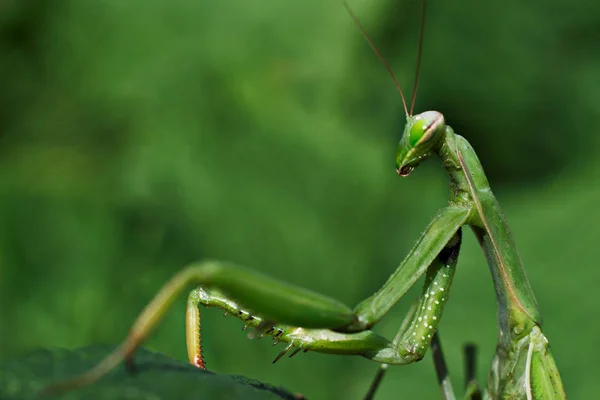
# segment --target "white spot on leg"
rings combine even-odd
[[[437,320],[437,316],[433,316],[433,320]]]
[[[439,305],[441,303],[437,300],[436,299],[435,304]]]

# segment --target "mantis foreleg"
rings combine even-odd
[[[450,288],[455,271],[457,261],[461,243],[461,230],[459,229],[452,237],[427,270],[423,291],[417,302],[414,314],[410,316],[405,330],[399,332],[400,337],[397,342],[395,354],[388,354],[383,351],[371,358],[377,361],[390,364],[406,364],[405,360],[416,361],[422,359],[429,346],[441,318],[444,306],[448,298]]]
[[[361,325],[365,328],[372,326],[384,316],[389,310],[406,292],[425,271],[427,267],[431,264],[446,244],[450,242],[454,235],[467,221],[472,211],[469,207],[457,204],[446,207],[439,211],[401,265],[390,277],[387,281],[374,295],[363,301],[354,309]]]
[[[286,322],[291,320],[283,318],[284,324],[266,323],[279,320],[273,316],[262,317],[244,308],[241,304],[250,304],[234,301],[222,291],[226,286],[226,280],[222,281],[219,290],[200,288],[193,291],[188,301],[188,344],[192,343],[192,350],[188,346],[190,362],[203,366],[201,348],[198,338],[200,334],[199,315],[196,305],[216,306],[235,316],[244,320],[247,325],[266,330],[263,334],[271,335],[279,342],[288,342],[285,353],[293,347],[326,353],[361,355],[379,362],[393,364],[405,364],[419,360],[423,357],[440,320],[444,305],[447,300],[456,265],[461,239],[460,227],[468,215],[469,210],[461,207],[448,207],[441,211],[431,223],[415,247],[407,257],[392,278],[403,278],[403,273],[412,273],[404,279],[416,281],[423,272],[427,271],[423,292],[416,305],[415,312],[410,314],[398,334],[399,339],[391,342],[365,329],[357,329],[352,325],[336,329],[333,325],[330,329],[310,329]],[[397,292],[391,292],[387,293],[391,303],[388,308],[399,299]],[[309,298],[319,298],[318,307],[322,307],[326,302],[315,294]],[[147,309],[161,309],[151,304]],[[375,304],[381,304],[381,297],[374,297],[379,301]],[[440,246],[439,250],[431,247]],[[300,289],[296,293],[304,290]]]

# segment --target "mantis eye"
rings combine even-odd
[[[417,119],[411,128],[409,134],[409,142],[411,147],[414,147],[425,135],[428,126],[423,119]]]
[[[409,145],[412,147],[423,144],[429,141],[433,138],[439,138],[445,127],[445,123],[443,115],[441,113],[434,111],[427,111],[415,117],[414,122],[409,132]]]
[[[440,145],[445,135],[446,129],[445,120],[443,115],[436,111],[426,111],[414,117],[409,117],[401,139],[399,143],[396,155],[396,170],[402,176],[407,176],[420,163],[435,152],[436,146]]]

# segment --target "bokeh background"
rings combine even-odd
[[[139,311],[166,280],[186,263],[210,257],[230,260],[329,295],[353,305],[374,292],[398,265],[448,194],[443,168],[430,161],[404,180],[395,175],[394,152],[404,121],[400,99],[391,80],[338,1],[193,0],[2,0],[0,8],[0,361],[38,347],[68,347],[121,341]],[[417,110],[437,109],[445,114],[448,124],[474,144],[508,218],[545,319],[545,329],[572,399],[596,398],[600,392],[598,353],[599,315],[600,161],[597,154],[600,143],[600,3],[594,1],[479,2],[474,0],[429,2]],[[240,330],[242,322],[208,309],[203,330],[208,368],[224,373],[239,373],[318,398],[362,398],[377,367],[363,358],[306,354],[271,365],[277,352],[268,341],[249,341]],[[485,382],[496,340],[496,307],[489,271],[473,236],[466,231],[460,264],[440,331],[456,388],[463,382],[461,345],[469,340],[479,345],[479,378]],[[420,5],[418,1],[353,0],[350,4],[410,95],[416,55]],[[381,398],[438,398],[439,394],[429,354],[420,364],[391,368],[380,392]],[[185,360],[183,297],[147,343],[148,348]],[[418,289],[410,292],[375,329],[392,338]]]

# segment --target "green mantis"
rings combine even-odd
[[[243,320],[245,325],[286,345],[274,361],[286,355],[292,356],[303,350],[345,355],[358,355],[383,364],[408,364],[422,359],[435,337],[449,294],[459,255],[463,226],[470,226],[486,255],[494,283],[498,304],[499,342],[485,391],[487,398],[565,398],[564,389],[546,338],[541,329],[541,319],[536,302],[502,211],[492,192],[477,155],[467,141],[446,125],[444,116],[435,110],[413,115],[414,98],[409,111],[399,86],[407,120],[396,154],[396,172],[406,178],[425,160],[437,156],[448,173],[450,185],[448,206],[438,212],[410,252],[384,285],[374,294],[353,308],[322,295],[275,280],[243,267],[219,261],[206,261],[187,267],[172,278],[142,312],[122,345],[95,369],[58,387],[70,388],[90,383],[98,379],[123,359],[132,363],[135,350],[154,329],[174,300],[189,287],[196,286],[189,295],[186,317],[188,355],[191,363],[205,369],[200,338],[200,305],[219,308]],[[371,330],[417,281],[425,273],[425,282],[421,295],[401,326],[395,339],[390,341]],[[442,391],[446,398],[454,398],[450,388],[447,384]]]

